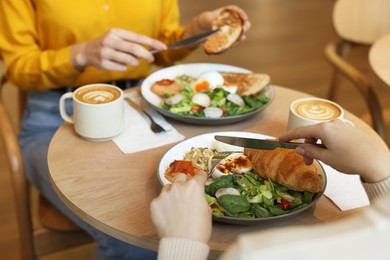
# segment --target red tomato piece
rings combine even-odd
[[[173,82],[174,84],[174,81],[169,79],[163,79],[155,82],[158,83],[160,85],[168,86],[172,84]]]
[[[280,202],[279,207],[283,210],[289,210],[290,208],[290,203],[286,200],[282,198],[281,200],[281,204]]]
[[[192,175],[192,176],[196,174],[195,169],[191,161],[181,160],[174,160],[176,161],[172,162],[170,166],[172,170],[172,172],[179,172]]]

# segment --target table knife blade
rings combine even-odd
[[[303,143],[293,142],[281,142],[276,140],[268,139],[258,139],[242,137],[224,136],[217,135],[213,138],[218,141],[232,145],[249,148],[255,149],[266,150],[272,150],[278,148],[294,149],[299,145]],[[321,144],[316,144],[316,145],[324,148],[325,146]]]
[[[219,30],[220,29],[216,29],[211,31],[210,31],[191,37],[187,38],[171,44],[167,45],[167,49],[169,49],[180,48],[188,45],[197,43],[202,41],[206,39],[210,36],[218,32]],[[149,51],[153,54],[159,53],[160,52],[165,50],[154,50],[156,49]]]

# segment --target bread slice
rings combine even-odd
[[[220,54],[228,50],[233,44],[239,40],[243,31],[243,22],[239,14],[235,11],[228,9],[224,9],[221,13],[213,29],[221,29],[216,33],[210,36],[206,41],[204,45],[204,50],[206,54]]]
[[[269,85],[271,80],[269,74],[255,73],[238,73],[220,72],[224,79],[224,85],[233,85],[237,86],[237,93],[242,96],[247,95],[257,95],[262,91]]]

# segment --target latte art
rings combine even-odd
[[[101,86],[96,86],[88,88],[77,91],[75,97],[79,100],[86,103],[93,104],[97,104],[108,103],[115,100],[119,98],[121,94],[117,89],[109,87]]]
[[[338,118],[341,114],[341,112],[338,107],[334,106],[333,104],[321,101],[315,100],[309,100],[305,101],[299,102],[295,104],[294,109],[295,113],[303,117],[314,120],[332,120]]]

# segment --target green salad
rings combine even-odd
[[[223,176],[214,181],[205,188],[206,198],[213,212],[213,215],[217,217],[229,216],[243,218],[264,218],[286,214],[300,209],[305,207],[313,201],[315,194],[308,192],[301,192],[290,190],[283,186],[269,180],[265,180],[252,171],[237,176],[231,175]]]
[[[202,118],[217,118],[241,115],[261,108],[270,101],[270,98],[262,94],[255,96],[241,96],[230,90],[233,87],[224,86],[210,87],[207,82],[198,82],[196,78],[186,75],[179,75],[174,80],[184,87],[182,91],[175,95],[165,95],[162,99],[160,106],[163,109],[171,112],[177,114]]]

